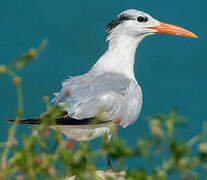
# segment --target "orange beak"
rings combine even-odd
[[[158,30],[157,31],[157,33],[166,33],[176,35],[189,37],[193,38],[197,38],[197,36],[193,33],[183,28],[173,25],[161,22],[160,21],[160,26],[150,27],[147,28],[152,29]]]

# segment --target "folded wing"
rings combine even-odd
[[[111,120],[121,119],[121,125],[126,126],[136,120],[139,114],[141,108],[142,102],[142,95],[140,87],[134,79],[128,79],[125,75],[117,73],[105,73],[98,75],[94,76],[94,73],[87,73],[87,74],[80,76],[73,77],[64,82],[62,89],[56,96],[53,101],[57,104],[61,105],[64,104],[67,111],[70,116],[77,119],[83,119],[92,117],[96,116],[99,111],[104,110],[104,115]]]

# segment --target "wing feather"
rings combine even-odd
[[[55,96],[54,101],[57,105],[58,104],[66,103],[66,109],[71,117],[79,119],[94,117],[102,108],[108,112],[108,117],[118,118],[122,118],[125,125],[127,125],[132,122],[135,121],[140,111],[142,102],[142,97],[141,90],[135,80],[127,78],[125,75],[117,73],[105,73],[94,76],[91,72],[81,76],[72,77],[64,82],[63,85],[62,90]]]

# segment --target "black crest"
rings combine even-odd
[[[114,19],[107,25],[106,26],[106,31],[108,36],[112,30],[117,26],[122,23],[124,22],[122,21],[129,20],[133,20],[135,19],[131,16],[126,14],[122,14],[118,16]]]

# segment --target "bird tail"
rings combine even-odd
[[[31,119],[17,120],[13,120],[15,119],[9,120],[8,121],[8,122],[22,124],[40,124],[40,119],[38,118],[29,118]]]
[[[55,123],[51,125],[90,125],[94,124],[94,117],[90,118],[81,119],[77,119],[70,117],[67,115],[65,116],[59,117],[55,119]],[[39,118],[29,118],[31,119],[17,120],[8,120],[8,122],[15,123],[24,124],[28,124],[35,125],[39,124],[44,121],[43,120]],[[106,123],[106,121],[100,121],[102,122],[98,122],[98,124]],[[109,122],[108,120],[107,122]]]

